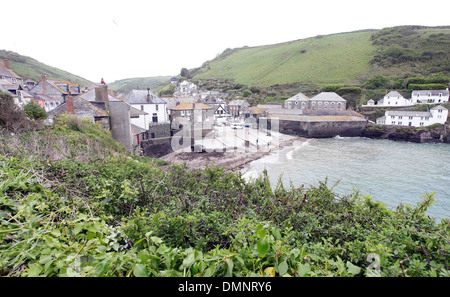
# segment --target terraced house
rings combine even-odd
[[[66,97],[70,94],[72,96],[76,96],[81,94],[80,86],[76,84],[67,81],[63,81],[53,80],[47,79],[46,75],[41,75],[41,81],[39,82],[33,87],[28,91],[33,97],[33,101],[37,103],[43,107],[47,112],[55,108],[66,101]]]
[[[423,127],[435,124],[443,124],[446,122],[448,115],[448,109],[440,105],[431,108],[429,112],[411,111],[395,111],[391,110],[385,112],[385,116],[381,117],[376,120],[376,123],[382,125],[406,126],[419,127]]]

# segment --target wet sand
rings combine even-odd
[[[249,128],[246,130],[234,131],[228,127],[223,128],[219,127],[216,131],[214,138],[208,139],[203,139],[201,143],[207,148],[207,152],[198,153],[192,152],[188,149],[175,152],[160,158],[165,161],[177,164],[185,164],[188,168],[195,169],[202,169],[208,166],[218,166],[227,170],[237,171],[248,163],[280,150],[285,147],[293,145],[295,141],[301,140],[304,138],[273,132],[268,136],[265,132],[264,134],[254,129]]]

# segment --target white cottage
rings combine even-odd
[[[448,109],[440,105],[435,107],[431,108],[429,112],[409,111],[386,111],[384,116],[377,119],[375,123],[382,125],[411,126],[414,127],[423,127],[438,123],[443,125],[446,121],[448,116]]]
[[[378,101],[377,106],[410,106],[414,104],[411,100],[412,99],[407,99],[402,96],[399,92],[395,91],[391,91],[384,96],[384,98]]]
[[[414,104],[431,104],[448,102],[449,100],[449,92],[448,88],[445,90],[414,90],[411,95],[411,100],[412,100]]]
[[[143,129],[147,130],[149,129],[149,125],[153,125],[159,123],[165,123],[169,122],[168,116],[167,105],[165,101],[158,97],[148,89],[146,90],[132,90],[122,99],[126,102],[135,108],[145,112],[148,114],[131,119],[131,123]]]

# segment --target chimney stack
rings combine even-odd
[[[69,114],[74,114],[74,102],[73,98],[70,93],[71,92],[69,92],[66,98],[66,112]]]
[[[98,102],[108,102],[108,89],[106,85],[103,85],[95,87],[95,101]]]
[[[46,95],[46,75],[42,75],[41,78],[42,84],[43,94]]]
[[[148,103],[151,103],[150,89],[148,88],[147,87],[148,94],[147,95],[147,99]]]
[[[4,65],[9,71],[10,69],[10,63],[9,59],[4,59]]]

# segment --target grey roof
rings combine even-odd
[[[3,76],[16,78],[20,78],[21,77],[16,74],[11,70],[6,68],[4,65],[0,64],[0,79],[2,75]]]
[[[389,93],[384,96],[393,97],[403,97],[399,92],[395,91],[390,91]]]
[[[299,93],[293,96],[288,99],[285,100],[287,101],[306,101],[310,99],[302,93]]]
[[[339,101],[346,102],[346,100],[334,92],[322,92],[310,99],[312,101],[318,100],[319,101]]]
[[[166,104],[166,102],[160,98],[150,91],[144,90],[132,90],[124,97],[124,101],[130,104]],[[150,102],[147,100],[149,94],[150,96]]]
[[[96,101],[95,98],[95,89],[92,89],[88,91],[77,96],[91,102]],[[120,101],[120,100],[108,94],[108,100],[111,101]]]
[[[441,105],[437,105],[439,106],[436,106],[430,109],[431,110],[448,110],[448,109]]]
[[[412,92],[412,96],[416,95],[417,97],[417,94],[426,96],[429,94],[431,94],[433,96],[437,96],[440,94],[445,95],[443,96],[448,96],[449,94],[449,90],[415,90]]]
[[[234,105],[241,106],[245,103],[247,104],[249,103],[245,100],[244,100],[238,99],[240,100],[233,100],[227,105]]]
[[[411,111],[386,111],[385,115],[388,116],[407,116],[424,117],[431,117],[431,115],[429,112]]]

